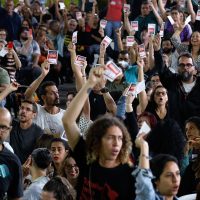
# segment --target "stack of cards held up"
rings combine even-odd
[[[77,39],[78,31],[74,31],[76,32],[73,32],[72,37],[72,43],[75,44],[77,43]]]
[[[154,24],[148,24],[148,33],[151,37],[151,35],[155,35],[155,31],[156,25]]]
[[[107,36],[105,36],[101,43],[102,45],[103,43],[106,49],[111,43],[112,41],[112,39]]]
[[[82,18],[82,13],[80,12],[76,12],[76,19],[79,20]]]
[[[103,19],[100,21],[100,27],[104,29],[105,29],[106,25],[107,25],[107,21]]]
[[[125,95],[126,96],[131,94],[131,95],[135,96],[141,92],[145,90],[146,86],[145,88],[145,82],[144,81],[140,81],[142,82],[138,82],[137,84],[131,84],[128,89]]]
[[[125,12],[130,12],[130,4],[124,4],[123,11],[123,12],[127,13]]]
[[[163,22],[159,33],[160,37],[163,37],[164,36],[164,32],[165,22]]]
[[[135,44],[135,40],[134,36],[127,36],[126,39],[126,46],[129,47],[133,46],[134,42]]]
[[[60,10],[64,10],[65,9],[65,5],[64,2],[59,2],[59,4]]]
[[[198,9],[196,16],[196,20],[199,21],[200,21],[200,9]]]
[[[138,51],[140,58],[146,58],[146,55],[145,46],[146,45],[142,44],[138,46]]]
[[[58,56],[58,51],[56,50],[48,50],[47,61],[51,64],[57,64]]]
[[[110,61],[108,61],[105,67],[106,67],[105,71],[104,72],[104,77],[111,82],[113,82],[118,76],[122,74],[122,72],[121,68],[118,67],[114,62]]]
[[[139,27],[138,26],[138,21],[131,21],[131,25],[130,23],[131,27],[131,30],[136,31],[138,31]]]
[[[74,63],[75,64],[81,67],[85,66],[84,65],[85,60],[86,62],[86,57],[79,55],[77,55]]]
[[[2,48],[0,52],[0,57],[4,57],[8,52],[5,48]]]
[[[144,121],[142,124],[142,125],[136,137],[138,137],[141,133],[146,134],[148,134],[151,130],[151,129],[148,124]]]

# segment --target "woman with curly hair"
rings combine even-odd
[[[80,174],[78,184],[78,199],[122,199],[131,200],[135,198],[134,187],[134,178],[130,175],[133,169],[128,158],[131,152],[132,145],[129,133],[123,124],[116,118],[109,116],[103,116],[96,120],[89,128],[86,134],[86,140],[84,141],[76,124],[76,120],[84,105],[92,88],[104,78],[104,67],[97,67],[90,70],[89,78],[78,93],[74,98],[65,112],[63,118],[63,122],[66,134],[67,134],[68,142],[73,152],[73,155],[80,169]]]

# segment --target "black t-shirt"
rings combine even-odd
[[[95,162],[90,165],[86,165],[85,152],[84,153],[85,145],[85,141],[81,138],[78,143],[73,153],[77,163],[80,169],[80,173],[79,180],[77,188],[78,194],[78,199],[83,200],[93,199],[94,200],[131,200],[135,199],[135,193],[134,178],[131,174],[134,169],[127,164],[120,164],[119,166],[112,168],[105,168],[100,166],[98,162]]]
[[[0,151],[0,199],[4,199],[3,198],[6,192],[7,192],[8,197],[13,198],[19,198],[23,196],[22,177],[22,171],[21,164],[19,160],[16,155],[12,153],[7,149],[4,147],[2,151]]]
[[[89,96],[90,105],[91,109],[90,114],[91,120],[94,121],[97,117],[106,113],[107,109],[106,110],[106,105],[104,100],[103,95],[101,95],[97,94],[92,91],[91,92]]]
[[[15,120],[13,120],[13,122],[12,126],[13,126],[12,130],[10,134],[10,144],[12,147],[15,153],[19,158],[22,164],[24,163],[30,154],[31,154],[35,147],[37,139],[43,134],[43,131],[40,127],[33,123],[28,129],[22,129],[19,122]]]

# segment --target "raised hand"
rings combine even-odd
[[[68,44],[68,51],[71,52],[72,52],[76,51],[76,45],[71,42]]]
[[[161,39],[159,34],[158,34],[156,35],[155,36],[153,42],[153,46],[155,51],[159,51],[161,47]]]
[[[41,66],[42,70],[42,75],[45,76],[49,73],[50,67],[50,65],[48,61],[46,59],[42,64]]]
[[[105,67],[103,66],[99,66],[101,67],[96,67],[91,69],[89,75],[88,82],[94,86],[98,83],[102,81],[104,78],[104,74],[103,76],[105,69]]]

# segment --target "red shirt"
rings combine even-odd
[[[124,0],[109,0],[107,13],[106,16],[106,20],[111,21],[121,21],[122,15],[122,11]]]

